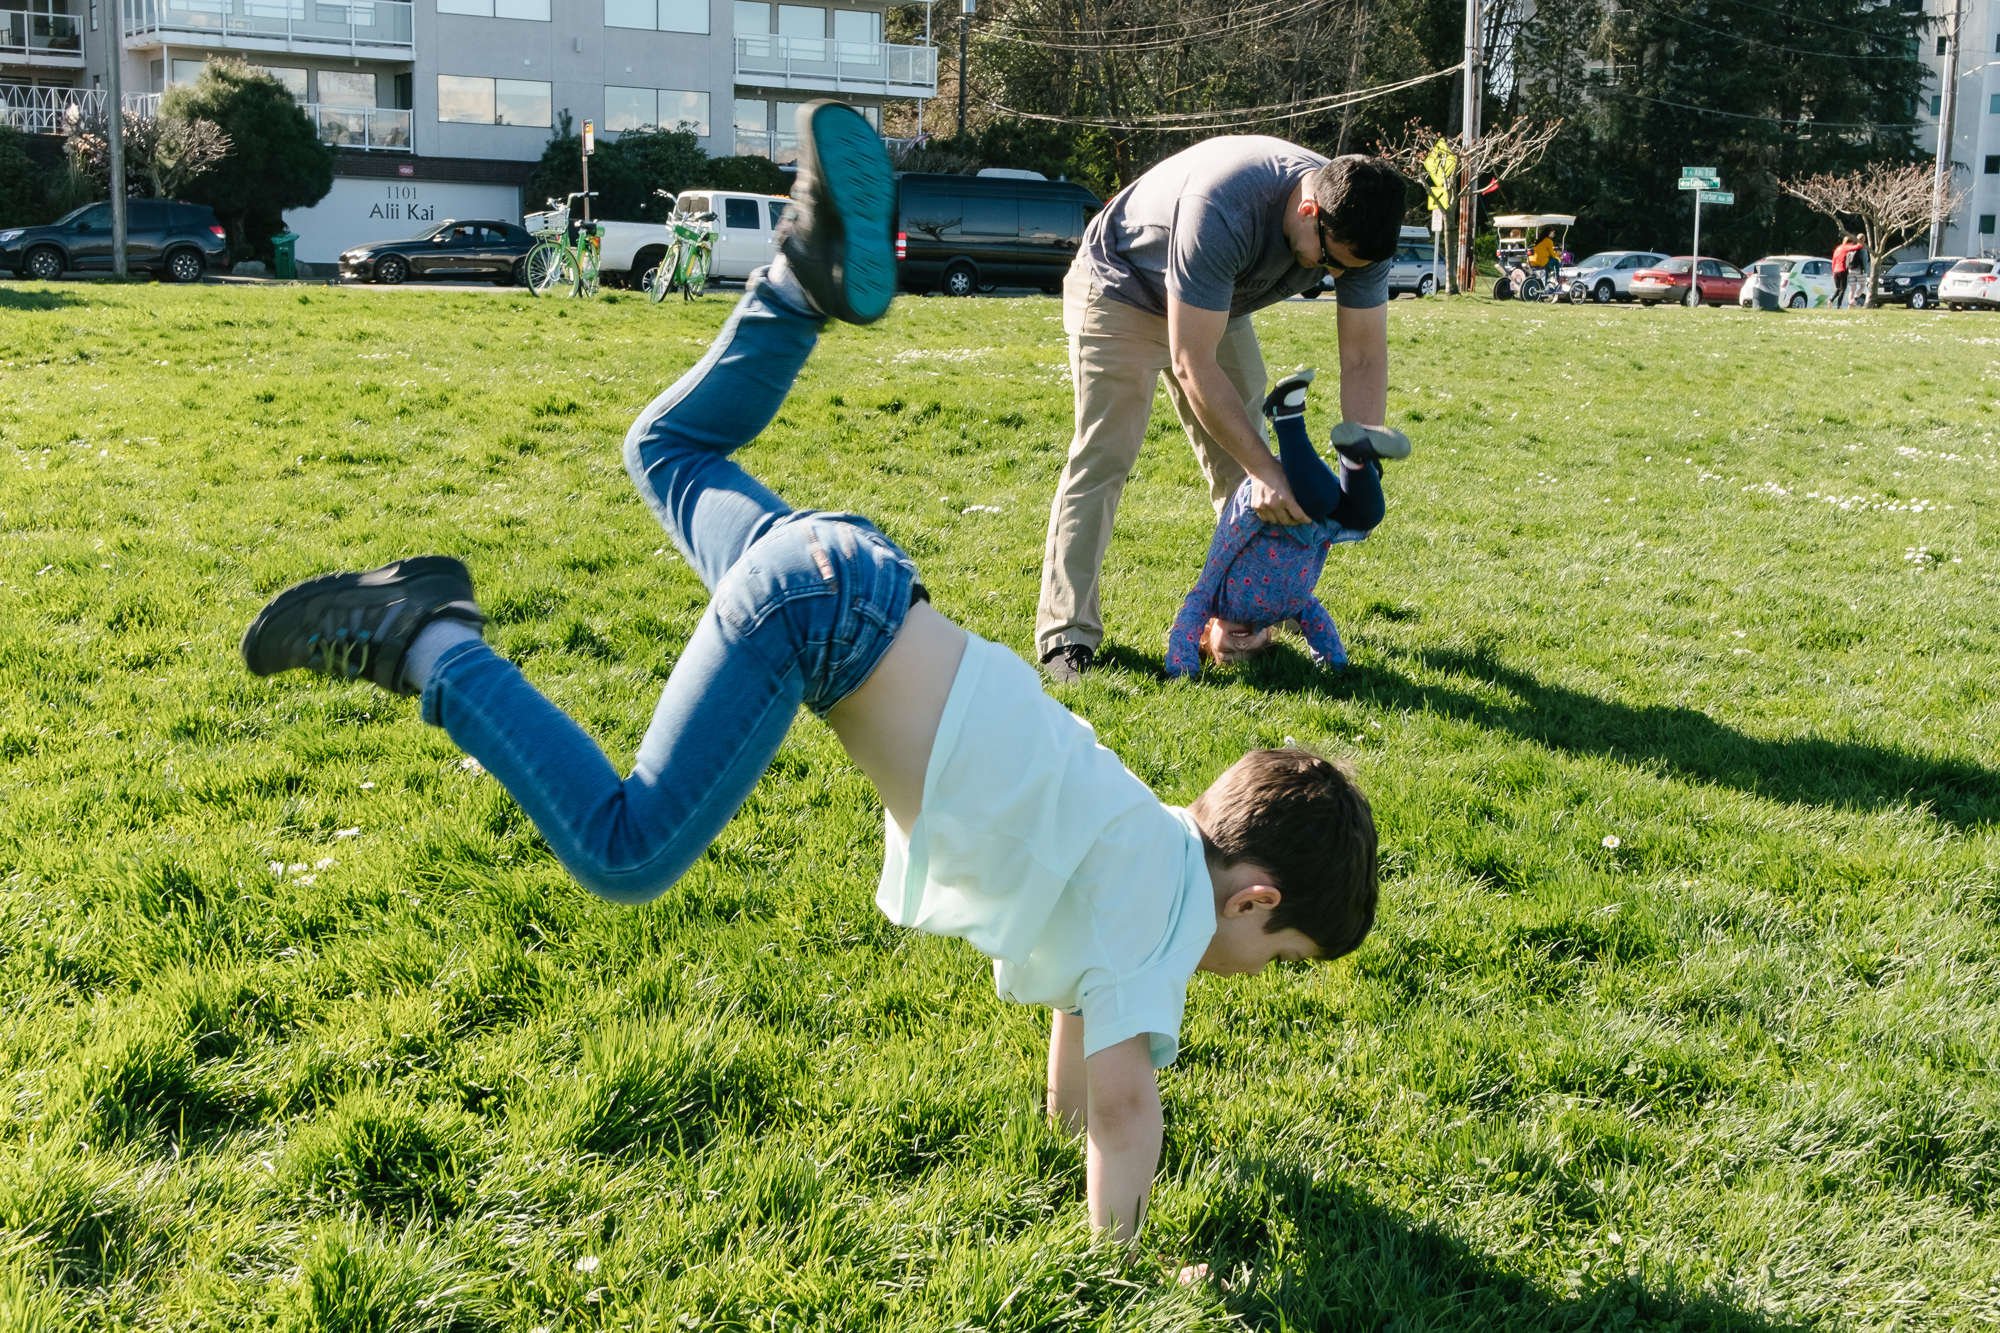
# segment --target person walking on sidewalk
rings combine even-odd
[[[1258,517],[1290,526],[1306,521],[1258,424],[1267,376],[1250,315],[1335,275],[1341,417],[1378,426],[1387,414],[1387,280],[1406,204],[1405,181],[1385,159],[1356,155],[1330,159],[1273,136],[1223,136],[1203,142],[1159,164],[1114,197],[1092,221],[1064,284],[1064,316],[1075,395],[1075,434],[1052,502],[1034,643],[1045,672],[1056,681],[1073,681],[1092,667],[1104,634],[1098,589],[1122,487],[1139,454],[1160,373],[1205,475],[1218,513],[1248,474]]]

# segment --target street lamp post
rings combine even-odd
[[[967,63],[969,19],[975,10],[976,0],[961,0],[961,12],[959,24],[958,93],[957,136],[962,143],[967,130]]]
[[[109,194],[112,217],[112,271],[117,278],[128,276],[127,251],[127,217],[124,150],[122,128],[122,21],[120,0],[108,0],[109,46],[106,113],[109,163]]]

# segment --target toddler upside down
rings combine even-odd
[[[1315,371],[1304,367],[1281,381],[1266,397],[1263,409],[1278,439],[1280,460],[1296,500],[1312,521],[1292,527],[1260,520],[1250,501],[1252,482],[1247,477],[1222,511],[1200,577],[1187,595],[1167,638],[1166,669],[1169,676],[1192,676],[1201,669],[1203,639],[1212,620],[1234,622],[1254,633],[1293,617],[1298,621],[1313,660],[1320,666],[1343,667],[1348,659],[1334,622],[1313,592],[1333,544],[1364,540],[1385,516],[1380,460],[1407,458],[1411,444],[1401,432],[1343,421],[1331,434],[1339,464],[1331,468],[1315,451],[1305,426],[1303,402]]]

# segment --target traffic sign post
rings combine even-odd
[[[1734,193],[1719,190],[1719,175],[1711,168],[1683,167],[1680,189],[1693,189],[1695,193],[1693,257],[1690,278],[1689,307],[1696,308],[1700,307],[1699,281],[1701,210],[1703,204],[1734,204]]]

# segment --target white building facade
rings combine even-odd
[[[1941,238],[1940,254],[1974,256],[2000,253],[2000,235],[1996,235],[1996,221],[2000,221],[2000,0],[1963,0],[1963,10],[1956,10],[1959,32],[1955,110],[1951,127],[1950,159],[1955,165],[1955,185],[1969,188],[1967,202],[1951,216]],[[1927,0],[1931,19],[1922,53],[1932,73],[1918,105],[1918,145],[1936,151],[1944,134],[1944,90],[1950,59],[1946,42],[1954,21],[1955,7],[1951,0]]]
[[[315,208],[286,218],[302,234],[301,259],[326,261],[315,238],[338,218],[347,243],[409,234],[431,207],[517,221],[524,210],[519,187],[567,111],[578,130],[587,119],[605,139],[642,127],[691,128],[709,155],[757,154],[784,164],[794,160],[796,108],[815,97],[832,96],[853,104],[879,126],[883,100],[936,94],[935,49],[885,43],[882,0],[442,0],[121,0],[122,33],[113,33],[110,0],[0,0],[0,120],[29,132],[60,132],[62,111],[76,102],[103,98],[109,59],[117,58],[128,103],[143,108],[168,87],[197,79],[204,61],[227,54],[260,66],[286,86],[339,156],[335,192]]]

